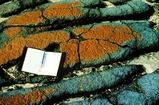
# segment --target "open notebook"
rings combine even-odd
[[[62,53],[60,52],[49,52],[36,49],[31,48],[27,48],[26,54],[24,60],[22,67],[22,71],[28,72],[40,75],[44,75],[57,76],[58,70],[59,68],[62,55]]]

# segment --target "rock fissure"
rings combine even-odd
[[[108,56],[111,62],[111,57],[109,53],[106,48],[102,45],[101,46],[100,40],[98,40],[98,44],[102,47],[103,47],[104,51],[105,50],[107,56],[108,54]]]
[[[122,45],[114,42],[108,41],[109,42],[118,46],[122,48],[130,48],[131,50],[135,50],[135,48],[130,47],[132,46],[126,45]]]

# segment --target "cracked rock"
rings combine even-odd
[[[140,18],[141,17],[137,15],[142,15],[146,13],[150,12],[151,8],[149,5],[143,2],[139,1],[131,1],[126,4],[123,5],[110,8],[105,8],[104,6],[100,6],[105,4],[104,3],[99,1],[95,3],[90,1],[88,4],[84,2],[78,1],[73,1],[73,2],[68,0],[67,2],[65,1],[63,1],[55,3],[47,3],[38,7],[38,9],[35,9],[29,10],[18,15],[13,16],[11,17],[7,20],[3,22],[3,27],[18,26],[36,26],[41,25],[54,24],[52,27],[55,28],[55,27],[59,27],[66,26],[66,23],[75,24],[80,22],[77,21],[83,21],[83,22],[87,20],[88,22],[92,20],[94,20],[98,21],[99,19],[104,20],[124,19],[126,18],[124,17],[136,17]],[[94,7],[98,7],[98,9],[96,8]],[[53,11],[57,10],[56,11],[56,12]],[[89,16],[89,21],[88,19]],[[59,23],[61,24],[56,24]],[[93,9],[92,7],[93,5]]]
[[[157,51],[158,53],[159,39],[158,4],[156,0],[94,0],[24,0],[1,0],[0,3],[0,88],[0,104],[5,105],[53,105],[82,105],[89,104],[96,105],[100,104],[117,105],[127,105],[131,104],[150,105],[158,104],[159,83],[158,58]],[[64,61],[63,68],[60,68],[60,75],[56,77],[50,76],[40,76],[35,74],[24,72],[20,70],[23,52],[26,47],[30,47],[42,50],[57,52],[65,52],[66,56]],[[139,60],[139,63],[131,63],[135,59]],[[148,52],[151,55],[157,54],[154,57],[147,55]]]
[[[36,104],[47,103],[48,101],[48,99],[59,98],[63,96],[68,94],[73,95],[79,93],[85,93],[105,88],[107,89],[119,84],[124,80],[129,78],[133,75],[137,73],[142,72],[141,66],[124,66],[122,67],[116,68],[100,72],[96,72],[86,75],[75,78],[68,80],[62,81],[58,83],[54,83],[46,86],[44,86],[37,88],[30,88],[26,89],[14,90],[13,91],[4,93],[0,95],[0,100],[1,104],[3,104],[7,102],[8,104],[10,103],[20,104]],[[36,98],[35,96],[36,94]]]
[[[134,21],[128,22],[117,22],[115,23],[105,22],[81,26],[81,27],[66,28],[63,30],[46,31],[39,33],[29,34],[33,31],[27,31],[19,27],[15,27],[7,28],[3,33],[3,39],[1,45],[1,56],[0,65],[4,64],[11,60],[19,58],[22,54],[23,50],[25,46],[30,47],[36,48],[44,50],[49,48],[49,50],[53,51],[57,51],[66,52],[66,57],[63,68],[68,68],[79,67],[79,65],[84,66],[90,66],[104,64],[109,64],[107,63],[123,60],[131,55],[136,52],[144,50],[148,50],[154,48],[158,46],[159,38],[158,39],[159,32],[155,30],[151,29],[149,22],[145,21],[138,22]],[[9,53],[10,57],[4,57],[9,55]]]

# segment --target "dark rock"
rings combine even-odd
[[[142,0],[109,0],[106,3],[101,0],[22,0],[0,0],[0,17],[9,17],[7,18],[2,18],[0,25],[0,65],[2,70],[0,78],[0,105],[40,105],[61,104],[66,103],[70,105],[82,105],[89,104],[96,105],[101,104],[105,105],[118,104],[127,105],[131,104],[154,105],[159,102],[159,70],[150,74],[145,74],[144,68],[142,66],[126,65],[130,60],[129,58],[138,56],[140,54],[154,50],[156,51],[159,46],[159,31],[157,30],[158,22],[158,5],[157,0],[146,0],[154,3],[146,3]],[[66,54],[63,68],[61,68],[59,74],[62,73],[59,77],[44,76],[40,76],[29,73],[23,72],[17,68],[22,56],[25,47],[30,47],[48,51],[65,52]],[[151,55],[146,56],[149,61],[143,61],[152,66],[156,59],[158,63],[158,58],[149,58]],[[116,4],[112,7],[105,4],[109,2]],[[148,21],[152,21],[157,24],[154,28],[152,22]],[[120,62],[117,61],[128,60],[129,61]],[[73,98],[74,103],[68,103],[72,101]],[[83,101],[77,101],[76,99],[79,99]],[[125,66],[120,66],[124,64]]]
[[[79,52],[81,63],[82,65],[89,66],[104,64],[117,61],[119,60],[123,60],[136,52],[144,50],[146,50],[154,48],[158,46],[159,39],[158,38],[159,36],[158,31],[154,31],[150,26],[152,25],[146,21],[131,21],[129,22],[115,22],[117,23],[103,22],[98,24],[90,25],[86,25],[79,27],[74,28],[72,29],[72,33],[77,36],[78,39],[85,39],[84,41],[80,41],[79,46]]]
[[[4,78],[0,77],[0,86],[2,86],[6,81]]]
[[[104,88],[108,89],[109,88],[122,83],[122,81],[127,79],[136,74],[143,71],[141,68],[141,66],[122,66],[124,67],[116,68],[100,72],[96,72],[86,75],[75,78],[65,81],[58,82],[58,83],[45,86],[41,87],[38,87],[38,89],[31,88],[18,90],[14,90],[10,92],[4,93],[0,95],[0,102],[3,103],[7,101],[5,100],[9,100],[7,102],[9,103],[13,101],[15,101],[15,99],[20,100],[16,104],[22,103],[23,104],[39,104],[44,103],[48,101],[51,99],[59,98],[65,95],[74,95],[80,93],[85,93],[90,92]],[[94,103],[98,102],[97,100],[95,101],[92,102]],[[33,101],[28,101],[31,99]],[[49,100],[47,100],[48,98]],[[100,103],[100,100],[99,101]]]
[[[150,105],[153,103],[148,102],[148,97],[146,97],[146,95],[142,93],[132,91],[128,90],[124,90],[124,91],[118,94],[117,97],[117,101],[118,103],[116,104],[121,105],[130,105],[128,104],[135,105]]]
[[[115,22],[117,23],[106,22],[84,25],[79,27],[75,26],[72,28],[66,28],[62,30],[47,31],[42,29],[43,32],[38,33],[35,28],[34,32],[27,28],[16,27],[12,27],[6,28],[1,34],[1,41],[0,45],[2,52],[1,56],[6,54],[15,52],[14,56],[10,56],[10,58],[4,58],[0,60],[0,65],[7,63],[12,60],[20,57],[22,53],[25,46],[40,49],[47,49],[48,46],[51,51],[56,51],[65,52],[66,54],[65,62],[63,67],[67,69],[71,69],[80,65],[84,67],[89,66],[95,66],[103,64],[108,64],[112,62],[124,60],[125,59],[136,52],[145,50],[149,50],[158,46],[159,40],[159,32],[151,28],[151,24],[147,21],[130,21],[126,22]],[[6,50],[12,43],[15,43],[11,50]],[[22,50],[14,51],[17,47]],[[7,41],[7,46],[4,47],[4,45]],[[54,45],[50,48],[49,45]],[[37,29],[37,30],[41,30],[41,28]]]
[[[159,85],[158,80],[159,82],[159,75],[157,70],[156,72],[142,76],[136,80],[132,82],[126,86],[122,88],[111,93],[111,97],[112,96],[110,99],[112,103],[115,103],[125,105],[131,104],[133,103],[134,105],[138,104],[145,105],[156,105],[159,99]]]
[[[159,81],[158,83],[159,79],[159,74],[151,73],[153,74],[148,74],[140,78],[137,82],[138,84],[146,95],[150,98],[153,103],[156,104],[159,99],[159,93],[158,95],[159,91]]]
[[[141,1],[132,1],[128,2],[129,3],[123,5],[117,6],[110,8],[102,8],[100,9],[101,13],[101,17],[108,20],[112,20],[123,19],[139,19],[144,16],[145,17],[148,15],[146,14],[145,16],[145,13],[147,13],[151,11],[152,10],[150,6],[147,4]]]
[[[42,5],[39,6],[38,9],[31,9],[18,15],[19,16],[13,16],[7,20],[5,25],[4,26],[4,27],[9,26],[37,26],[41,25],[54,24],[52,27],[54,28],[63,27],[73,24],[79,23],[79,21],[85,23],[87,20],[87,22],[104,20],[112,20],[123,19],[128,18],[126,19],[132,18],[130,19],[135,19],[134,17],[138,18],[142,18],[139,16],[146,13],[148,14],[150,12],[151,8],[149,5],[141,1],[134,1],[128,2],[128,3],[123,5],[110,8],[105,8],[102,6],[100,6],[105,4],[99,0],[97,2],[89,1],[81,2],[77,0],[78,1],[63,1],[55,3],[49,3]],[[54,12],[54,10],[59,11],[61,12]],[[72,8],[70,12],[69,8]],[[29,23],[29,20],[33,20],[31,21]],[[98,7],[98,9],[96,8],[94,7]],[[27,16],[28,18],[28,19],[26,18]],[[25,16],[25,21],[24,19]],[[37,20],[34,19],[36,18]],[[73,5],[73,9],[72,7]],[[42,13],[43,11],[43,15]]]
[[[140,33],[141,38],[143,39],[144,36],[144,40],[140,40],[140,41],[136,43],[136,49],[141,50],[146,48],[147,49],[151,49],[152,47],[154,48],[159,45],[155,44],[157,42],[158,44],[159,39],[157,38],[158,36],[159,31],[153,31],[151,27],[151,23],[148,24],[147,22],[143,23],[145,22],[141,22],[140,25],[135,24],[132,22],[129,23],[129,21],[127,25],[132,29],[134,29],[132,30],[138,33]],[[145,27],[143,26],[147,26],[150,28]],[[132,48],[134,47],[132,46],[131,46]],[[156,38],[154,38],[155,36]],[[147,44],[148,43],[150,44]]]

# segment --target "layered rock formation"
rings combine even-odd
[[[158,51],[159,41],[158,21],[152,21],[151,17],[156,16],[158,12],[156,8],[158,4],[156,2],[152,5],[149,3],[139,0],[110,0],[106,1],[96,0],[52,0],[48,1],[44,0],[39,0],[35,1],[31,0],[23,1],[25,0],[19,0],[11,1],[7,0],[0,3],[0,15],[3,19],[0,24],[0,62],[1,68],[0,73],[0,83],[1,89],[0,100],[0,104],[4,105],[8,105],[12,104],[17,105],[28,105],[55,104],[82,105],[93,104],[91,105],[104,104],[102,105],[121,104],[126,105],[131,104],[152,105],[158,103],[159,83],[158,85],[159,77],[158,70],[149,74],[145,74],[145,69],[143,65],[128,65],[127,61],[131,61],[132,58],[153,51]],[[22,72],[19,68],[23,59],[23,54],[25,47],[30,47],[43,50],[59,52],[65,52],[66,55],[63,66],[60,70],[58,77],[40,76],[29,73]],[[28,83],[33,84],[33,86],[25,87],[20,87]],[[124,62],[121,66],[119,62]],[[112,2],[113,6],[109,6]],[[111,64],[111,68],[107,66]],[[78,101],[79,97],[83,99],[79,100]],[[67,101],[69,100],[75,100],[73,101]]]

